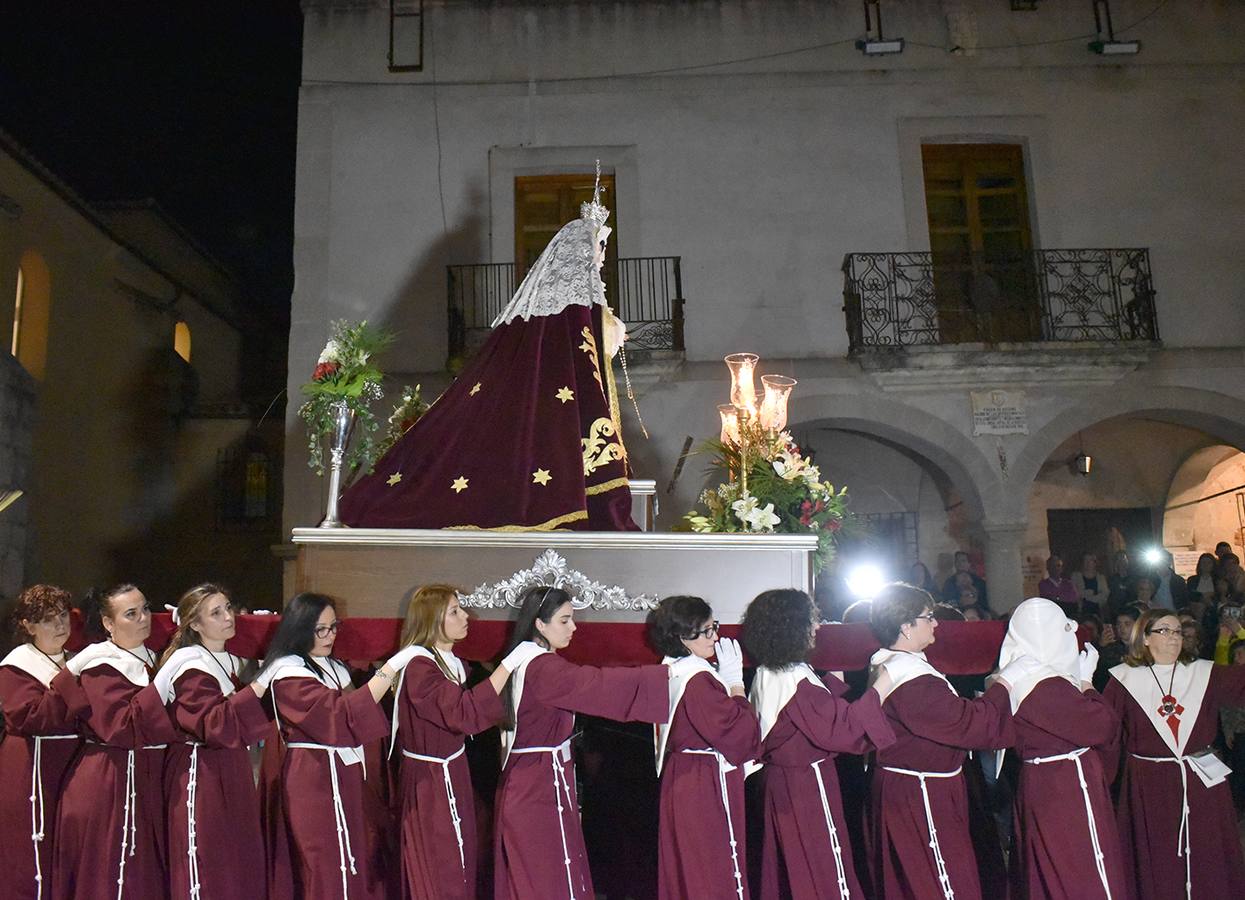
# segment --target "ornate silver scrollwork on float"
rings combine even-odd
[[[524,590],[534,586],[554,587],[567,591],[572,597],[572,608],[623,611],[647,611],[656,607],[660,598],[649,594],[629,595],[622,586],[606,586],[569,567],[567,561],[548,548],[536,558],[532,567],[518,571],[509,578],[492,584],[481,585],[469,594],[460,597],[461,606],[480,608],[519,608]]]

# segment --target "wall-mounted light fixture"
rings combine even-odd
[[[1141,45],[1139,40],[1123,41],[1117,40],[1114,33],[1109,0],[1094,0],[1094,13],[1097,38],[1088,45],[1089,49],[1101,55],[1134,55],[1138,53]]]
[[[1088,476],[1091,471],[1093,461],[1092,457],[1082,451],[1074,460],[1074,464],[1077,472],[1083,476]]]
[[[888,55],[902,53],[904,49],[904,38],[894,38],[888,39],[884,37],[881,16],[881,5],[880,0],[864,0],[865,24],[865,37],[856,41],[855,47],[867,56]]]

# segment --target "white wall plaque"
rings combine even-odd
[[[973,436],[992,435],[1029,434],[1025,404],[1025,396],[1023,391],[991,390],[993,391],[970,392],[973,420]]]

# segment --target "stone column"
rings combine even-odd
[[[982,523],[985,536],[985,575],[991,610],[997,614],[1007,613],[1023,600],[1022,546],[1028,527],[1027,523],[988,523]]]

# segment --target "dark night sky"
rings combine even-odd
[[[292,280],[291,261],[295,142],[302,19],[297,0],[128,0],[122,1],[8,0],[0,6],[0,126],[89,201],[152,197],[256,290],[253,299],[272,322],[286,321]]]

